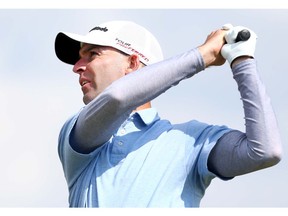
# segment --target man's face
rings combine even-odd
[[[86,105],[95,98],[108,86],[114,81],[122,77],[126,74],[128,66],[128,56],[111,47],[103,46],[99,46],[88,44],[84,44],[79,52],[80,58],[75,64],[72,70],[79,75],[79,81],[83,94],[83,100]]]

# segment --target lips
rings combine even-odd
[[[85,79],[80,79],[79,82],[82,88],[85,84],[90,83],[90,81]]]
[[[81,87],[82,92],[84,93],[82,94],[86,94],[90,89],[90,85],[88,85],[92,82],[84,78],[80,78],[79,83]]]
[[[82,86],[84,86],[87,82],[88,84],[88,81],[84,81],[79,84]]]

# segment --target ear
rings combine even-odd
[[[141,67],[141,63],[138,55],[134,54],[133,54],[129,56],[128,61],[128,67],[126,73],[127,74],[128,74],[140,68]]]

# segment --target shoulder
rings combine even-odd
[[[63,125],[60,131],[58,140],[60,144],[61,143],[62,143],[69,138],[70,134],[73,129],[76,122],[82,109],[80,111],[73,115],[69,117]]]
[[[219,138],[221,136],[228,131],[232,130],[225,125],[215,125],[206,123],[196,120],[192,120],[187,122],[179,124],[173,124],[173,129],[175,130],[179,130],[186,134],[194,137],[195,138],[201,138],[199,137],[206,138],[210,138],[215,136]]]

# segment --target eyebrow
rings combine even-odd
[[[83,49],[83,45],[80,49],[79,52],[79,56],[84,55],[90,51],[94,49],[96,49],[97,52],[101,52],[106,49],[105,48],[105,47],[109,47],[110,46],[105,46],[90,44],[84,44],[86,45]],[[130,56],[130,55],[122,51],[115,48],[114,47],[115,51],[119,51],[117,52],[121,53],[126,56]],[[113,48],[112,46],[111,48]]]
[[[79,55],[81,55],[79,56],[84,55],[90,51],[94,49],[98,49],[96,50],[100,52],[102,50],[100,46],[98,45],[88,44],[90,45],[86,45],[83,49],[83,46],[79,51]]]

